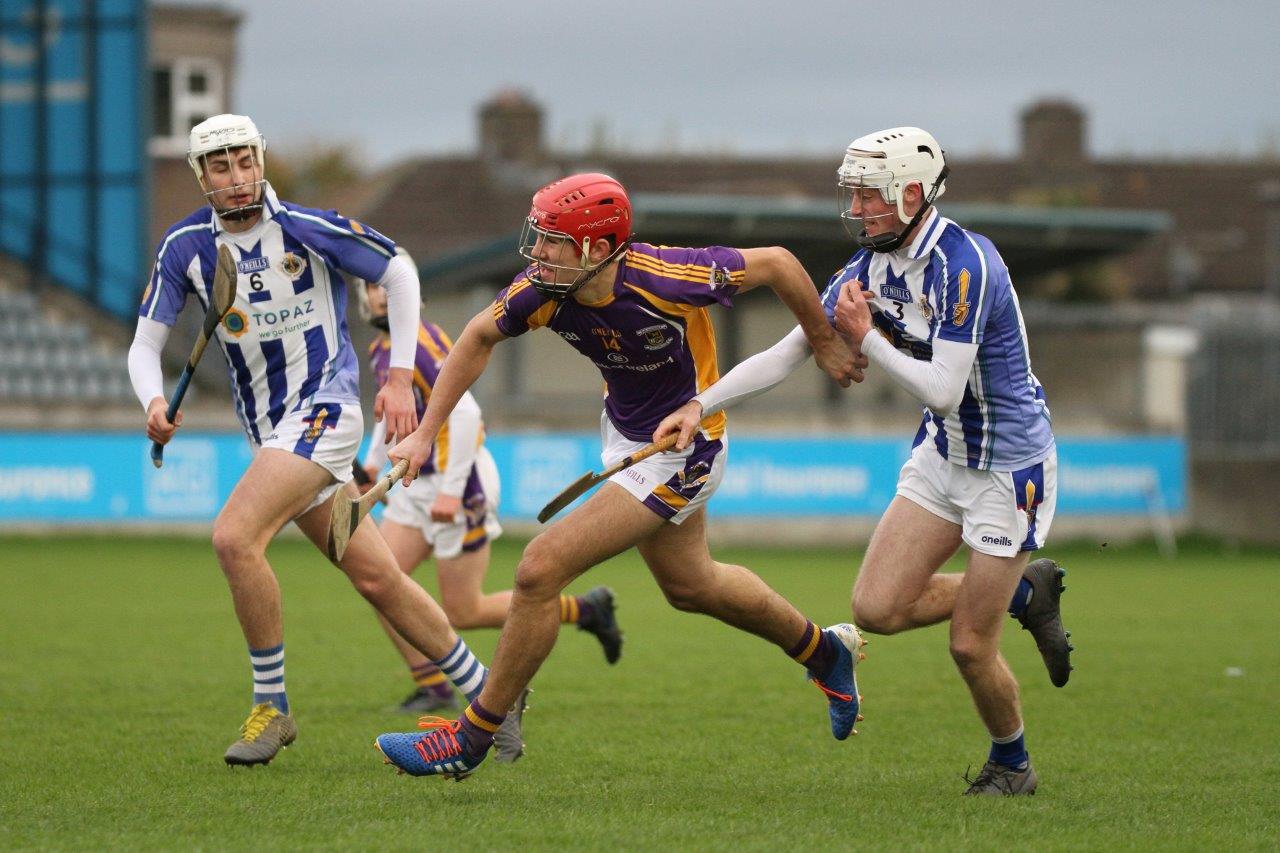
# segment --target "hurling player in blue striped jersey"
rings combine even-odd
[[[863,136],[851,142],[839,172],[843,217],[857,222],[858,252],[833,276],[822,300],[830,322],[878,368],[922,402],[924,417],[910,458],[901,471],[897,494],[876,529],[854,588],[852,605],[858,626],[883,635],[950,620],[951,652],[992,740],[988,760],[966,794],[1033,794],[1038,783],[1025,747],[1018,686],[998,649],[1006,609],[1033,634],[1055,686],[1067,683],[1070,647],[1058,611],[1063,570],[1046,558],[1028,564],[1029,554],[1044,545],[1056,503],[1056,451],[1043,389],[1032,372],[1025,330],[1007,267],[990,241],[941,216],[932,202],[944,192],[948,168],[936,139],[918,128],[899,127]],[[771,388],[809,357],[803,337],[792,333],[772,348],[748,359],[661,424],[654,438],[679,429],[681,447],[695,424],[709,413]],[[963,543],[970,551],[964,574],[936,573]]]
[[[248,646],[253,674],[253,705],[237,739],[224,754],[227,764],[266,764],[297,736],[286,691],[280,588],[265,555],[268,542],[291,520],[323,551],[334,495],[356,493],[348,481],[364,429],[358,393],[358,360],[347,331],[345,273],[379,284],[387,291],[390,337],[389,376],[375,400],[375,419],[385,422],[386,437],[409,435],[417,423],[411,380],[419,321],[419,285],[415,268],[396,254],[396,244],[372,229],[332,212],[280,202],[264,175],[265,142],[250,118],[219,114],[191,130],[188,159],[208,203],[169,229],[158,248],[153,275],[143,295],[129,366],[133,386],[147,414],[147,437],[165,445],[182,424],[181,412],[169,423],[159,357],[171,327],[190,296],[203,309],[209,303],[218,250],[225,245],[236,260],[238,279],[234,303],[215,333],[226,357],[233,400],[254,458],[213,524],[213,547],[230,587],[235,610]],[[355,587],[398,632],[443,671],[465,695],[478,695],[487,672],[452,629],[442,608],[402,572],[372,519],[357,528],[339,565]],[[498,757],[512,761],[520,752],[518,712],[506,733],[497,736]]]

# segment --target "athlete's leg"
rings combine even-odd
[[[999,650],[999,644],[1010,598],[1020,581],[1028,558],[1028,552],[1021,552],[1011,557],[998,557],[973,551],[970,556],[956,600],[951,623],[951,654],[972,695],[979,714],[994,739],[1003,739],[1016,732],[1022,726],[1018,685]]]
[[[397,564],[404,574],[411,576],[420,564],[431,557],[431,546],[427,543],[420,530],[385,519],[379,526],[379,530],[395,558]],[[423,654],[415,649],[400,636],[379,611],[377,615],[379,623],[410,669],[415,672],[430,662]]]
[[[319,466],[285,451],[266,448],[258,452],[214,522],[213,547],[229,584],[236,614],[250,647],[256,649],[271,648],[282,644],[283,634],[279,586],[265,556],[268,543],[289,520],[307,507],[330,481],[330,475]]]
[[[285,688],[285,661],[279,585],[264,555],[268,544],[277,531],[294,515],[306,508],[331,478],[322,468],[282,450],[260,449],[214,522],[213,547],[229,584],[235,610],[249,648],[254,680],[253,706],[237,740],[227,750],[223,759],[230,765],[268,764],[282,747],[292,743],[297,734]]]
[[[853,588],[852,607],[855,622],[861,629],[878,634],[890,634],[950,619],[963,574],[937,574],[938,568],[955,553],[961,543],[961,526],[938,516],[907,498],[897,495],[876,527]]]
[[[401,570],[389,546],[370,517],[365,517],[353,534],[339,566],[360,593],[410,645],[434,661],[440,661],[448,655],[458,639],[450,626],[443,610],[428,593]],[[330,499],[296,518],[297,525],[321,550],[325,550],[332,499]],[[351,498],[358,498],[358,493],[349,482],[341,491]]]
[[[511,603],[493,661],[490,676],[479,700],[484,709],[500,713],[516,700],[550,652],[556,640],[560,622],[559,594],[568,584],[591,567],[636,545],[665,522],[615,484],[606,483],[587,502],[529,542],[518,565]]]
[[[705,509],[698,509],[680,524],[666,523],[637,545],[638,549],[669,602],[679,610],[706,614],[788,649],[794,645],[809,621],[785,599],[756,575],[742,566],[718,562],[711,557],[706,540]]]
[[[437,557],[437,568],[442,604],[451,624],[458,629],[501,627],[506,619],[512,597],[511,589],[485,595],[482,586],[490,561],[490,546],[487,542],[475,550],[463,551],[451,558]]]
[[[832,732],[839,741],[848,737],[857,721],[861,698],[854,675],[863,641],[853,626],[845,624],[822,630],[755,574],[742,566],[718,562],[711,557],[706,544],[705,509],[699,507],[680,524],[668,523],[637,546],[670,603],[680,610],[704,613],[774,643],[805,668],[811,678],[827,696]]]

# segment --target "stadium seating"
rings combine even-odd
[[[27,291],[0,288],[0,399],[35,402],[53,402],[72,401],[114,405],[135,403],[127,372],[126,353],[123,348],[94,341],[88,326],[73,320],[52,321],[44,311],[35,295]]]

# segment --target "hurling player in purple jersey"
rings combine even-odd
[[[379,528],[405,574],[412,574],[421,563],[435,556],[441,603],[455,630],[502,627],[509,607],[511,590],[485,594],[482,586],[490,561],[490,542],[502,534],[497,515],[500,492],[498,469],[484,442],[485,431],[478,402],[467,391],[447,419],[429,458],[410,487],[390,490]],[[415,713],[458,708],[455,690],[439,667],[406,642],[380,614],[380,623],[407,664],[416,687],[399,709]],[[613,615],[613,593],[602,586],[580,596],[560,595],[560,619],[598,636],[610,664],[616,662],[621,650],[621,635]],[[419,419],[422,415],[452,342],[440,326],[425,319],[420,322],[413,374],[413,391]],[[385,292],[375,282],[353,281],[362,315],[379,331],[367,353],[379,389],[389,380],[391,356],[388,309]],[[380,422],[374,428],[363,467],[368,483],[361,488],[367,491],[387,464],[386,432]],[[523,700],[512,707],[522,709]]]
[[[442,369],[419,428],[390,452],[392,460],[409,459],[411,475],[429,459],[432,444],[451,409],[482,372],[498,342],[546,325],[595,364],[607,383],[601,426],[604,463],[614,463],[644,446],[663,415],[718,379],[714,336],[707,308],[714,303],[729,306],[736,294],[760,285],[771,287],[807,331],[819,365],[844,386],[861,377],[860,359],[826,322],[813,282],[793,255],[782,248],[669,248],[631,242],[631,207],[624,188],[610,176],[577,174],[537,191],[521,242],[528,268],[467,326]],[[723,415],[707,419],[688,449],[655,455],[615,475],[584,503],[529,543],[516,570],[516,586],[488,684],[457,721],[435,720],[428,734],[390,734],[379,737],[378,746],[399,768],[416,775],[466,776],[482,761],[506,710],[528,684],[556,642],[559,594],[575,578],[610,557],[636,546],[668,600],[678,609],[706,614],[773,642],[801,664],[827,697],[833,735],[844,740],[860,717],[854,670],[862,641],[852,624],[822,630],[746,568],[714,561],[707,548],[704,505],[722,478],[728,446]]]
[[[358,363],[346,326],[346,273],[375,281],[387,294],[391,348],[388,379],[375,400],[375,414],[389,435],[407,435],[416,425],[411,373],[420,296],[416,269],[395,254],[395,243],[373,230],[331,211],[310,209],[279,200],[265,177],[265,141],[249,117],[225,114],[208,119],[191,129],[188,157],[207,203],[168,230],[158,249],[152,278],[145,290],[128,365],[133,387],[147,413],[147,437],[168,444],[182,423],[181,411],[170,424],[159,358],[170,329],[190,296],[204,309],[209,304],[219,249],[226,248],[236,261],[237,287],[233,305],[215,332],[227,361],[233,397],[253,458],[214,522],[212,539],[249,652],[253,679],[252,704],[240,736],[223,755],[227,765],[267,764],[298,734],[285,686],[284,628],[279,584],[265,554],[270,541],[290,520],[324,552],[333,499],[355,494],[348,482],[364,429],[358,393]],[[487,672],[453,630],[442,608],[401,570],[372,520],[359,524],[339,565],[357,591],[424,656],[438,663],[464,692],[477,693]],[[519,755],[518,717],[499,738],[499,757]]]

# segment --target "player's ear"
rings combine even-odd
[[[903,193],[904,207],[909,210],[913,211],[919,206],[923,199],[923,186],[918,182],[912,182],[904,188]]]
[[[601,262],[609,256],[613,249],[609,241],[603,238],[598,238],[592,243],[589,255],[589,260],[593,265]]]

